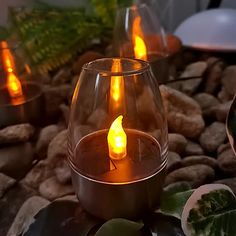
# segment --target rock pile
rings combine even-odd
[[[0,204],[2,214],[8,214],[7,218],[0,217],[0,235],[15,235],[19,235],[24,231],[22,219],[28,222],[32,220],[32,215],[51,201],[74,193],[70,178],[70,171],[67,164],[67,136],[68,114],[71,97],[77,78],[76,73],[80,73],[82,63],[102,56],[98,54],[89,52],[89,56],[84,55],[71,68],[65,67],[58,71],[53,78],[47,76],[43,77],[44,86],[46,113],[41,115],[45,122],[44,127],[34,127],[30,124],[22,124],[6,127],[0,130]],[[195,188],[206,183],[216,182],[228,184],[236,192],[235,182],[236,178],[236,159],[228,143],[225,130],[225,121],[231,101],[236,91],[235,82],[236,66],[228,66],[218,58],[208,58],[204,61],[199,61],[188,65],[182,75],[182,77],[201,75],[199,79],[177,82],[166,85],[161,85],[160,89],[167,117],[169,129],[169,157],[165,185],[181,181],[187,181]],[[96,125],[97,119],[94,113],[94,117],[90,117],[91,123]],[[139,104],[144,110],[148,107],[143,104]]]

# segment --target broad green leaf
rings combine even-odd
[[[187,236],[219,236],[232,236],[236,236],[236,199],[233,193],[227,186],[219,184],[208,184],[200,187],[196,189],[185,205],[181,221],[183,230]]]
[[[141,236],[142,234],[140,230],[142,229],[144,225],[141,223],[139,223],[135,222],[120,218],[116,218],[118,219],[113,219],[108,221],[102,225],[95,235],[96,236]]]
[[[163,213],[164,214],[173,216],[181,220],[181,216],[184,206],[188,199],[190,197],[194,190],[192,190],[190,185],[187,183],[182,182],[184,183],[179,183],[173,184],[165,188],[162,195],[160,208],[159,212]]]

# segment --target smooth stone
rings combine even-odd
[[[56,177],[51,177],[40,184],[39,189],[40,194],[47,199],[52,200],[70,194],[74,193],[74,191],[72,185],[69,184],[67,185],[59,183]]]
[[[74,194],[72,195],[67,195],[56,199],[53,201],[63,201],[67,200],[68,201],[79,202],[79,201],[76,195]]]
[[[195,94],[194,99],[197,101],[201,108],[203,112],[203,116],[211,116],[213,112],[212,109],[212,108],[217,107],[220,103],[217,98],[210,94],[204,93],[200,93],[196,95]]]
[[[0,234],[1,236],[5,236],[6,235],[20,208],[25,201],[30,197],[37,194],[36,193],[36,192],[29,188],[21,184],[17,183],[5,193],[2,199],[0,199]]]
[[[56,73],[52,79],[52,85],[56,85],[57,86],[63,84],[64,84],[70,81],[72,76],[71,71],[71,69],[69,68],[63,68],[61,69]]]
[[[192,155],[194,156],[189,156],[185,157],[182,161],[182,165],[185,166],[190,166],[198,164],[202,164],[207,165],[213,168],[214,169],[216,169],[218,165],[218,164],[217,160],[211,157],[203,155]]]
[[[4,195],[7,190],[13,186],[16,182],[16,180],[12,178],[1,173],[0,174],[0,198]]]
[[[82,208],[77,202],[67,200],[61,201],[55,201],[50,204],[46,207],[40,210],[35,217],[35,223],[31,224],[28,230],[23,236],[50,236],[54,235],[59,236],[64,236],[69,235],[67,236],[91,235],[91,236],[95,234],[91,234],[92,229],[96,229],[100,227],[103,221],[92,216],[85,212]]]
[[[169,151],[171,152],[168,153],[167,166],[167,171],[168,173],[180,167],[181,167],[181,158],[179,154],[174,152]]]
[[[0,172],[4,172],[3,173],[12,177],[18,179],[24,176],[32,165],[32,164],[34,157],[34,151],[32,146],[31,143],[22,143],[24,144],[19,144],[17,145],[0,148]]]
[[[66,124],[67,127],[69,123],[70,110],[70,107],[64,104],[61,104],[59,107],[60,110],[63,116],[65,124]]]
[[[223,87],[220,88],[222,89],[218,92],[217,96],[218,100],[222,102],[223,103],[224,103],[228,101],[232,100],[232,96],[228,94],[225,88]]]
[[[222,79],[222,84],[225,89],[226,92],[229,96],[232,99],[236,92],[236,85],[235,81],[236,75],[236,65],[230,65],[232,66],[228,66],[223,72]]]
[[[178,153],[178,154],[182,154],[185,149],[185,148],[187,144],[187,140],[183,135],[175,133],[169,133],[168,136],[169,145],[168,147],[170,151]]]
[[[79,75],[82,69],[83,65],[97,59],[99,59],[105,57],[101,54],[97,52],[93,51],[88,51],[86,52],[79,57],[77,61],[74,62],[73,66],[73,70],[74,74],[78,74]]]
[[[64,160],[59,161],[59,164],[58,162],[55,168],[55,172],[54,170],[57,179],[60,183],[65,184],[69,182],[70,182],[71,178],[71,172],[70,167],[69,167],[66,159],[62,159]]]
[[[208,72],[206,80],[204,86],[204,92],[212,94],[214,93],[220,88],[221,84],[221,80],[224,64],[222,61],[217,58],[209,58],[207,62],[210,67],[211,65],[211,68],[209,68],[209,72]],[[213,64],[214,62],[214,66]]]
[[[60,104],[67,103],[68,100],[70,100],[71,92],[71,85],[65,84],[64,85],[54,86],[44,86],[44,90],[45,104],[46,116],[47,114],[48,119],[53,119],[51,120],[57,119],[60,114],[60,110],[59,108]]]
[[[215,183],[224,184],[230,187],[236,196],[236,177],[234,178],[229,178],[215,181]]]
[[[214,180],[215,176],[215,170],[210,167],[206,165],[200,164],[196,164],[198,165],[194,165],[185,167],[175,170],[167,175],[165,182],[165,185],[168,185],[175,182],[184,181],[190,182],[193,187],[197,187],[203,184],[208,183]]]
[[[189,140],[188,139],[187,146],[186,144],[185,150],[184,152],[186,156],[196,155],[200,155],[204,154],[204,152],[201,146],[197,143],[193,142]]]
[[[207,63],[203,61],[199,61],[191,64],[186,67],[184,72],[180,75],[181,78],[185,78],[198,76],[201,77],[206,69],[207,67]],[[178,82],[179,84],[179,90],[189,95],[191,95],[196,92],[198,88],[202,81],[202,78],[196,78],[198,79],[193,79],[180,82]]]
[[[64,130],[59,133],[53,138],[48,147],[47,158],[46,160],[50,163],[52,167],[56,167],[55,166],[58,161],[58,158],[67,158],[67,137],[68,133],[67,129],[65,130]]]
[[[51,141],[59,132],[59,127],[56,125],[51,125],[47,126],[40,130],[39,137],[37,141],[36,148],[37,155],[42,159],[46,157],[47,156],[47,152],[48,146]]]
[[[215,114],[216,119],[221,122],[225,122],[229,111],[230,107],[232,103],[232,101],[228,101],[228,102],[220,104],[214,107],[213,106],[213,111]]]
[[[33,136],[34,132],[34,128],[32,125],[28,124],[17,124],[19,125],[15,125],[9,126],[0,130],[0,145],[5,144],[13,144],[27,141]]]
[[[101,129],[101,128],[105,128],[106,126],[106,120],[108,115],[104,109],[99,108],[95,110],[89,117],[87,121],[87,125],[88,124],[94,127]]]
[[[39,211],[40,210],[45,207],[50,203],[49,201],[41,197],[37,196],[33,196],[25,201],[18,212],[7,234],[7,236],[14,236],[23,234],[27,231],[29,226],[34,222],[34,217]]]
[[[221,152],[217,158],[218,164],[221,170],[225,173],[231,175],[236,175],[236,157],[232,150],[233,149],[228,149],[222,152]]]
[[[218,157],[223,151],[227,151],[226,150],[231,148],[231,147],[230,143],[223,143],[225,144],[221,144],[217,149],[217,153]]]
[[[196,101],[190,97],[178,91],[164,85],[160,85],[160,90],[162,97],[164,106],[167,116],[168,126],[171,132],[179,133],[189,138],[195,138],[199,136],[204,128],[205,124],[202,116],[202,112],[200,107]]]
[[[225,141],[226,137],[226,135],[225,124],[218,122],[214,122],[204,130],[199,139],[199,141],[201,145],[207,152],[211,153],[217,150],[218,147]]]
[[[29,171],[22,181],[26,185],[36,189],[38,189],[39,185],[44,181],[50,177],[52,177],[54,174],[54,170],[50,167],[46,161],[47,160],[41,160]]]

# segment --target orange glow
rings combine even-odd
[[[19,80],[15,75],[13,72],[8,72],[7,83],[7,88],[9,93],[12,98],[17,98],[15,97],[23,96],[22,88],[21,84]]]
[[[109,151],[109,155],[111,159],[116,160],[120,160],[124,158],[127,154],[126,145],[127,147],[127,137],[122,126],[122,121],[123,117],[124,116],[120,115],[113,121],[109,130],[107,138]]]
[[[110,111],[113,113],[123,112],[123,108],[124,94],[124,80],[123,76],[111,76],[110,89]],[[111,70],[113,72],[121,72],[122,70],[120,59],[113,59],[113,62]]]
[[[2,59],[4,66],[4,68],[6,72],[13,72],[15,70],[15,66],[14,62],[13,57],[9,49],[6,41],[1,41],[2,54],[3,60]]]
[[[144,39],[143,33],[141,27],[141,17],[139,16],[137,16],[134,20],[132,28],[132,39],[134,47],[134,52],[135,58],[140,59],[147,61],[147,49],[145,44]]]

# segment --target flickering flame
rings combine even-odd
[[[124,116],[120,115],[113,121],[109,130],[107,138],[109,151],[109,155],[111,159],[118,160],[123,159],[127,154],[126,145],[127,147],[127,137],[122,126],[122,121],[123,117]]]
[[[143,33],[141,27],[141,18],[142,17],[138,16],[134,19],[132,30],[132,37],[134,48],[134,52],[135,58],[145,60],[146,62],[147,58],[147,49],[145,43],[143,39],[144,38]]]
[[[115,102],[117,102],[122,99],[121,98],[123,90],[124,84],[123,77],[121,76],[112,76],[111,79],[110,93],[112,98]],[[113,62],[111,70],[113,72],[120,72],[122,71],[121,64],[119,59],[113,59]]]
[[[19,80],[15,75],[13,72],[8,72],[7,83],[7,88],[9,93],[12,98],[16,98],[22,96],[23,96],[22,88],[21,84]]]
[[[124,106],[124,77],[122,76],[111,76],[110,89],[110,103],[109,108],[110,106],[110,112],[114,114],[121,113],[123,112]],[[120,59],[113,59],[113,61],[111,71],[114,72],[121,72],[122,70]]]
[[[15,68],[14,60],[12,55],[9,49],[6,41],[1,41],[1,45],[2,51],[3,60],[4,68],[6,72],[13,72]]]

